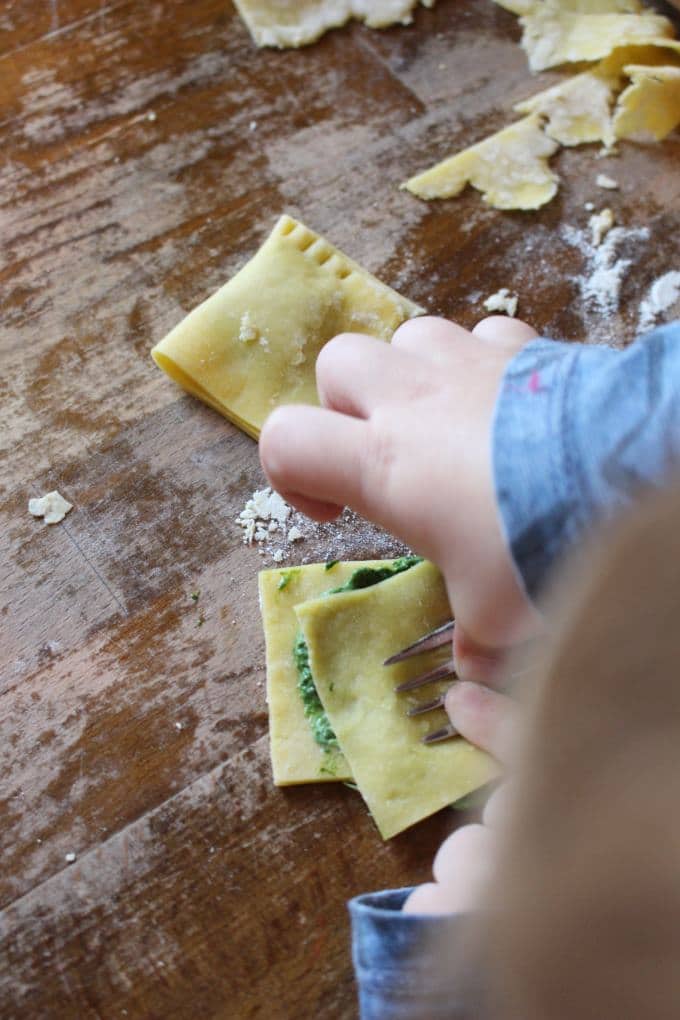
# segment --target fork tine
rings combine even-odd
[[[428,734],[422,738],[422,743],[428,745],[443,741],[459,735],[458,731],[450,723],[440,729]]]
[[[456,677],[455,669],[453,659],[451,658],[442,664],[420,675],[402,682],[394,688],[396,693],[401,693],[413,690],[432,682],[445,679],[448,677]]]
[[[384,665],[390,665],[396,663],[412,656],[441,646],[453,641],[454,621],[451,620],[422,637],[404,649],[385,660]]]
[[[431,711],[444,707],[445,699],[445,694],[443,694],[430,701],[424,703],[420,703],[413,706],[407,711],[407,716],[412,717],[430,712]]]

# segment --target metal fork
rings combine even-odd
[[[388,666],[426,652],[453,643],[454,621],[450,620],[417,640],[407,647],[385,660],[384,665]],[[395,689],[396,694],[414,690],[433,682],[449,678],[457,679],[452,655],[444,663],[397,685]],[[444,707],[445,693],[436,698],[414,706],[408,710],[407,715],[411,717],[422,714]],[[450,723],[422,738],[424,744],[434,744],[458,735],[458,731]]]

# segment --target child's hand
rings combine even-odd
[[[479,908],[483,902],[486,889],[495,867],[498,842],[498,827],[508,811],[509,787],[507,783],[495,790],[489,799],[483,813],[482,824],[470,824],[455,830],[443,843],[436,854],[433,866],[433,881],[416,887],[405,901],[402,910],[407,913],[430,914],[446,914],[471,912]]]
[[[492,474],[491,429],[495,402],[503,370],[513,354],[536,334],[527,324],[499,316],[481,321],[472,334],[445,319],[418,318],[399,327],[390,345],[358,333],[338,336],[324,347],[317,361],[317,381],[322,407],[290,406],[275,410],[263,427],[260,443],[261,463],[272,485],[293,505],[317,520],[331,520],[345,504],[385,527],[442,568],[457,621],[454,651],[459,675],[488,681],[498,664],[500,652],[535,630],[538,620],[519,585],[500,527]]]

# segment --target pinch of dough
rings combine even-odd
[[[298,47],[314,42],[329,29],[341,26],[353,17],[363,20],[369,27],[380,28],[398,23],[407,24],[412,20],[412,11],[418,5],[418,0],[235,0],[236,6],[247,26],[256,45],[283,48]],[[420,0],[424,7],[432,7],[436,0]]]
[[[599,60],[605,57],[616,47],[662,37],[672,37],[674,33],[673,25],[666,17],[650,13],[636,14],[617,13],[595,14],[585,14],[546,8],[521,18],[524,30],[521,44],[527,53],[530,69],[537,71],[568,63]]]
[[[425,561],[374,586],[299,604],[295,610],[309,649],[311,667],[320,696],[361,793],[385,840],[488,782],[497,771],[489,756],[460,738],[425,747],[421,737],[446,723],[444,709],[409,719],[405,713],[410,705],[437,695],[447,682],[408,694],[396,694],[393,686],[441,659],[441,651],[386,667],[383,660],[449,618],[451,613],[443,580],[434,565]]]
[[[482,192],[486,202],[497,209],[536,209],[548,202],[556,194],[559,177],[548,167],[548,159],[558,148],[557,143],[542,131],[540,115],[531,115],[436,165],[428,170],[412,178],[402,186],[417,196],[425,199],[446,198],[458,195],[469,183]]]
[[[614,118],[614,131],[617,138],[631,138],[638,141],[661,140],[680,123],[680,68],[667,66],[649,67],[632,65],[625,68],[625,72],[631,79],[631,84],[620,94]]]
[[[400,324],[424,310],[386,286],[314,232],[285,214],[254,257],[222,288],[197,307],[150,352],[157,365],[176,382],[257,439],[264,420],[276,406],[285,403],[318,403],[314,363],[322,346],[336,334],[354,330],[388,340]]]
[[[60,523],[70,511],[74,505],[64,499],[57,490],[53,490],[41,497],[28,499],[28,510],[31,515],[37,517],[43,517],[45,524],[50,525]]]
[[[350,769],[341,753],[324,750],[315,740],[298,689],[298,674],[292,651],[300,627],[293,607],[298,603],[319,597],[334,587],[344,584],[358,567],[382,565],[381,561],[340,562],[327,571],[323,562],[287,569],[262,570],[258,576],[259,598],[266,645],[266,676],[271,758],[275,786],[351,779]],[[290,576],[289,583],[282,589],[277,588],[281,580],[288,572]]]

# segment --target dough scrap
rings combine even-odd
[[[518,113],[527,114],[536,113],[546,118],[545,132],[563,146],[573,146],[591,142],[602,142],[609,148],[615,141],[611,114],[619,76],[606,77],[593,70],[568,78],[554,86],[516,104],[514,108]]]
[[[623,86],[624,67],[631,64],[662,65],[680,61],[680,41],[661,38],[637,45],[633,44],[615,48],[610,55],[592,69],[567,78],[559,83],[516,104],[514,109],[521,114],[537,113],[546,119],[545,132],[566,147],[599,141],[610,149],[617,140],[613,120],[613,110],[616,94]]]
[[[420,742],[423,735],[441,726],[445,720],[443,709],[410,719],[405,715],[408,706],[436,694],[447,685],[431,685],[424,697],[423,691],[397,695],[393,686],[437,660],[437,652],[422,657],[415,667],[413,659],[387,667],[382,664],[388,656],[451,616],[442,577],[432,563],[424,562],[374,586],[297,604],[296,613],[309,649],[312,670],[320,696],[358,786],[385,840],[488,782],[495,774],[495,765],[488,755],[459,738],[427,747]]]
[[[426,199],[454,197],[469,183],[482,192],[485,202],[498,209],[536,209],[548,202],[556,194],[559,177],[548,167],[548,159],[558,148],[557,143],[542,131],[540,115],[532,114],[409,180],[402,186],[418,197]]]
[[[545,8],[520,18],[524,30],[521,44],[527,53],[530,68],[535,72],[567,63],[602,60],[616,47],[674,35],[673,25],[666,17],[650,13],[635,14],[621,13],[589,14]]]
[[[529,15],[539,11],[552,10],[577,12],[589,14],[622,12],[637,13],[643,9],[639,0],[494,0],[499,5],[517,15]]]
[[[36,517],[43,517],[45,524],[50,525],[60,523],[70,511],[74,507],[71,503],[64,499],[58,491],[54,490],[41,497],[28,499],[28,510],[30,514]]]
[[[314,42],[329,29],[342,26],[353,17],[363,20],[368,27],[381,28],[398,23],[407,24],[411,22],[413,9],[417,6],[418,0],[235,0],[236,6],[247,26],[256,45],[262,47],[295,48]],[[436,0],[420,0],[424,7],[432,7]]]
[[[336,334],[348,331],[367,333],[387,341],[402,322],[424,310],[385,285],[314,232],[285,214],[254,257],[224,286],[196,308],[150,351],[157,365],[187,391],[205,402],[256,439],[263,423],[273,408],[282,403],[318,403],[314,364],[321,347]]]
[[[636,65],[627,65],[624,72],[631,78],[631,84],[620,94],[614,117],[613,126],[616,137],[641,141],[660,140],[667,136],[680,122],[680,68],[668,66],[649,67]]]

